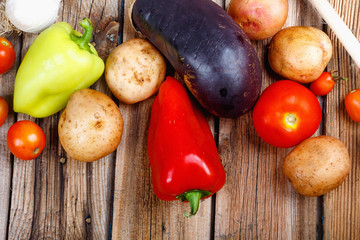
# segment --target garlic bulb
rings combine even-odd
[[[55,22],[58,16],[58,12],[61,0],[7,0],[5,10],[8,18],[13,25],[20,30],[24,32],[34,33],[38,33],[47,28]]]

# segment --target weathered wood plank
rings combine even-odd
[[[34,206],[34,213],[33,225],[31,233],[31,238],[38,239],[48,238],[59,239],[62,235],[63,229],[60,223],[61,217],[61,197],[62,193],[61,182],[62,177],[58,154],[59,151],[57,141],[58,143],[57,136],[52,129],[56,128],[57,116],[53,116],[39,122],[46,135],[47,141],[46,149],[41,156],[34,161],[35,165],[35,191],[33,196],[35,205]]]
[[[82,163],[68,158],[62,149],[57,136],[57,124],[60,113],[47,118],[34,120],[43,128],[47,138],[47,145],[40,157],[33,161],[25,162],[15,158],[13,174],[11,206],[9,220],[9,239],[41,239],[45,238],[58,239],[106,239],[110,234],[112,198],[113,162],[114,154],[91,164]],[[98,1],[94,3],[90,1],[63,1],[61,7],[58,21],[65,21],[77,29],[81,31],[77,25],[78,21],[84,17],[90,17],[94,25],[94,40],[101,39],[99,55],[105,58],[106,54],[112,43],[103,38],[104,31],[109,21],[118,19],[118,10],[117,1]],[[35,34],[24,34],[22,49],[22,57],[35,38]],[[102,77],[94,88],[100,91],[110,94]],[[61,156],[68,160],[63,166],[60,162]],[[30,118],[23,114],[19,114],[17,119]],[[12,94],[12,88],[7,92]]]
[[[14,157],[13,166],[13,170],[11,200],[8,229],[8,239],[26,239],[30,238],[34,219],[34,205],[35,201],[34,197],[35,187],[35,161],[26,161],[20,160]],[[18,55],[18,60],[22,60],[27,50],[35,38],[37,34],[22,34],[22,38],[21,55]],[[24,114],[17,114],[15,121],[26,119],[29,120],[34,121],[34,119]],[[11,99],[13,96],[13,92],[11,92]],[[11,100],[11,106],[12,104],[12,98]],[[11,114],[15,114],[12,111]]]
[[[344,99],[347,93],[356,88],[360,88],[360,71],[351,59],[346,51],[331,30],[329,29],[330,36],[332,40],[334,48],[334,56],[328,67],[329,70],[337,70],[339,75],[344,76],[349,78],[348,82],[341,81],[336,84],[334,89],[327,97],[325,128],[325,133],[338,138],[342,140],[348,148],[352,162],[351,172],[343,184],[338,188],[324,196],[324,239],[360,239],[360,211],[359,207],[360,201],[360,183],[359,179],[360,171],[359,161],[360,157],[359,145],[360,129],[359,124],[351,120],[346,112],[344,104]],[[357,0],[330,0],[330,2],[358,39],[360,39],[360,2]]]
[[[196,217],[189,219],[184,218],[183,213],[190,210],[188,204],[175,201],[168,202],[159,200],[153,192],[151,182],[151,172],[146,152],[147,132],[150,116],[151,107],[154,97],[132,106],[124,105],[120,105],[120,108],[124,114],[124,119],[125,125],[123,138],[117,153],[115,176],[114,207],[113,220],[113,239],[137,239],[142,238],[147,239],[151,238],[156,239],[209,239],[211,234],[211,199],[207,199],[201,202],[201,205]],[[131,25],[129,17],[130,14],[129,9],[134,0],[124,2],[124,22],[123,41],[136,37],[143,37],[140,33],[135,33]]]
[[[108,238],[110,233],[113,184],[114,160],[115,154],[113,153],[93,163],[85,163],[79,162],[68,157],[63,171],[64,179],[64,196],[63,215],[62,222],[65,229],[65,239],[104,239]],[[96,48],[100,57],[105,61],[109,51],[117,41],[106,34],[119,31],[116,24],[111,28],[108,27],[110,22],[118,20],[118,1],[70,1],[68,5],[64,4],[64,12],[63,19],[80,31],[82,30],[77,24],[82,18],[87,17],[91,19],[94,28],[93,39]],[[111,95],[103,76],[91,87],[110,96]],[[72,14],[66,17],[68,12]]]
[[[304,198],[294,191],[282,172],[282,162],[289,150],[272,147],[260,139],[256,133],[252,124],[251,112],[236,119],[220,119],[219,134],[219,149],[227,174],[227,181],[225,187],[216,195],[215,230],[215,239],[307,239],[316,237],[317,211],[317,200],[313,198]],[[309,25],[321,28],[322,24],[315,12],[308,8],[306,3],[302,1],[288,0],[289,14],[285,27],[297,25]],[[281,78],[271,71],[266,58],[269,39],[253,42],[262,65],[263,73],[263,89],[273,82]],[[226,6],[231,2],[227,0]]]
[[[12,183],[12,194],[11,203],[8,239],[29,239],[31,235],[31,230],[33,222],[34,200],[35,172],[35,162],[25,162],[21,160],[15,159],[14,162],[14,166]]]
[[[90,208],[89,211],[91,223],[89,223],[90,239],[106,239],[110,236],[111,228],[111,217],[114,179],[115,153],[113,153],[100,160],[89,164],[88,168],[90,168],[89,177],[90,188],[88,196]],[[109,53],[117,45],[118,39],[113,35],[117,35],[119,31],[119,23],[117,22],[119,18],[119,1],[115,0],[104,0],[100,1],[91,1],[90,16],[94,26],[94,42],[99,55],[105,62]],[[94,84],[93,88],[106,94],[111,97],[113,97],[105,81],[104,75]]]
[[[13,160],[7,146],[6,138],[8,129],[13,123],[15,121],[14,116],[12,109],[12,103],[13,81],[15,77],[17,67],[20,62],[17,57],[15,63],[13,67],[8,73],[0,75],[0,96],[4,98],[9,105],[9,114],[6,121],[0,128],[0,239],[5,240],[7,237],[7,231],[9,215],[12,183],[12,172]],[[7,36],[14,46],[16,52],[16,56],[20,56],[20,40],[17,34],[12,34],[11,36]]]

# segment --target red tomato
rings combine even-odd
[[[271,145],[278,147],[285,148],[293,147],[314,134],[321,122],[321,107],[315,95],[308,89],[302,85],[293,81],[287,80],[281,80],[272,84],[264,90],[254,107],[253,112],[253,123],[256,131],[263,140]]]
[[[360,122],[360,89],[354,89],[346,95],[345,100],[345,104],[346,110],[348,114],[351,118],[352,119],[357,122]]]
[[[0,37],[0,74],[2,74],[8,72],[12,67],[15,61],[15,51],[13,46],[6,38]]]
[[[6,119],[8,115],[8,104],[4,98],[0,97],[0,126],[2,126],[6,120]]]
[[[29,160],[34,159],[40,155],[45,146],[46,142],[46,138],[44,133],[42,129],[35,123],[31,121],[26,120],[22,120],[15,123],[9,128],[7,135],[7,141],[8,147],[13,154],[18,158],[24,160]]]
[[[326,95],[331,92],[334,87],[335,83],[335,82],[331,73],[329,72],[323,72],[318,79],[317,79],[310,84],[310,89],[314,94],[318,96],[322,96]]]

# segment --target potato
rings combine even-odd
[[[260,40],[268,38],[274,36],[284,25],[286,21],[288,13],[288,0],[231,0],[228,6],[227,11],[230,16],[237,22],[251,40]]]
[[[345,179],[349,172],[351,167],[351,163],[348,151],[343,142],[336,138],[324,135],[306,139],[293,149],[286,157],[283,164],[283,170],[285,175],[290,181],[293,187],[301,194],[307,196],[320,196],[338,187]]]
[[[92,162],[101,158],[115,151],[121,140],[123,129],[123,119],[120,111],[118,107],[112,99],[106,95],[98,91],[90,89],[83,89],[73,93],[70,98],[66,107],[60,117],[58,125],[58,133],[60,142],[66,153],[71,157],[76,160],[87,162]]]
[[[105,70],[105,78],[108,85],[115,97],[124,103],[133,104],[144,100],[150,97],[157,92],[162,82],[165,78],[166,72],[166,62],[161,54],[151,43],[144,39],[134,38],[123,43],[116,47],[109,55],[106,61]]]
[[[317,79],[322,73],[332,57],[332,44],[327,34],[317,28],[306,26],[296,26],[285,28],[278,32],[271,40],[269,45],[268,60],[273,71],[285,78],[296,81],[300,83],[308,83]]]

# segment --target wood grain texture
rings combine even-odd
[[[120,105],[120,109],[124,114],[124,132],[122,142],[119,147],[116,160],[114,201],[113,234],[113,239],[209,239],[211,231],[210,225],[211,217],[211,199],[202,201],[197,217],[188,220],[183,217],[183,213],[190,210],[187,204],[176,201],[168,202],[158,200],[152,190],[151,179],[151,172],[146,152],[147,132],[150,116],[151,105],[154,99],[153,97],[145,101],[131,106]],[[124,8],[124,24],[123,41],[136,37],[144,37],[134,31],[129,18],[130,13],[129,11],[133,1],[125,1]]]
[[[272,147],[261,140],[257,135],[252,124],[251,111],[238,119],[220,119],[219,134],[219,151],[222,157],[227,176],[227,182],[225,187],[216,194],[215,239],[308,239],[317,236],[317,199],[302,197],[294,191],[282,172],[282,162],[289,150]],[[322,22],[304,1],[288,1],[289,9],[289,15],[284,27],[299,25],[308,25],[322,28]],[[263,70],[263,89],[275,81],[282,78],[272,72],[267,62],[267,46],[270,39],[254,42],[253,43],[258,53]],[[230,1],[226,1],[227,6]]]
[[[35,175],[36,163],[33,161],[22,161],[11,155],[13,159],[13,172],[11,194],[11,202],[8,227],[8,239],[29,239],[31,236],[31,230],[33,226],[35,203]],[[36,34],[23,34],[22,38],[21,55],[17,55],[19,59],[23,59],[28,48],[36,37]],[[35,119],[27,115],[19,113],[16,117],[15,121],[24,120],[28,120],[35,121]]]
[[[344,104],[344,100],[347,93],[356,88],[360,88],[360,69],[354,64],[346,51],[331,30],[327,29],[330,37],[334,45],[334,56],[328,66],[329,70],[336,70],[338,75],[347,77],[350,79],[346,82],[339,81],[335,86],[334,90],[329,94],[325,100],[327,102],[326,106],[325,133],[338,138],[342,140],[348,148],[352,162],[351,170],[349,175],[341,186],[328,194],[324,195],[324,239],[360,239],[360,211],[359,207],[360,199],[360,167],[359,163],[360,155],[359,146],[360,132],[360,128],[359,124],[351,120],[347,114]],[[331,0],[329,1],[359,41],[360,39],[360,26],[359,22],[360,16],[360,2],[357,0],[341,0],[337,1]]]
[[[50,117],[42,119],[31,119],[39,124],[45,132],[47,140],[47,145],[40,157],[34,161],[25,162],[17,159],[14,160],[12,183],[12,193],[8,227],[8,239],[106,239],[110,234],[110,230],[112,199],[112,191],[114,154],[106,157],[93,164],[81,163],[67,157],[58,141],[57,132],[57,122],[61,112]],[[94,41],[103,36],[107,24],[113,20],[117,20],[119,11],[117,1],[62,1],[58,21],[67,21],[76,29],[81,31],[77,25],[78,21],[84,17],[91,17],[94,27]],[[24,34],[22,38],[21,54],[22,58],[37,35],[33,34]],[[101,47],[107,51],[98,51],[106,58],[105,54],[111,47],[112,40],[101,39]],[[111,94],[102,78],[93,88],[106,93]],[[17,120],[29,117],[18,113]],[[60,159],[64,157],[66,160],[64,164],[60,163]],[[14,116],[13,112],[8,120],[12,120]],[[14,89],[8,89],[7,93],[11,93]],[[12,82],[8,87],[14,87]],[[8,224],[1,224],[3,228]],[[8,101],[11,102],[10,95]]]
[[[64,199],[62,224],[64,227],[64,239],[107,239],[110,234],[113,184],[114,172],[114,162],[115,154],[113,153],[91,164],[82,163],[67,157],[66,163],[63,168],[64,186]],[[107,54],[117,42],[117,38],[110,38],[109,31],[118,31],[118,29],[108,28],[109,23],[118,21],[118,1],[69,1],[68,5],[64,0],[63,13],[71,12],[68,18],[67,14],[63,14],[63,20],[68,22],[73,25],[75,29],[82,31],[77,23],[84,17],[89,17],[93,24],[94,29],[93,34],[93,43],[98,51],[99,56],[106,61]],[[103,76],[91,87],[110,96],[112,95],[107,86]]]
[[[346,94],[353,89],[360,88],[360,71],[354,64],[348,54],[326,24],[306,0],[289,0],[289,14],[285,27],[296,25],[314,26],[328,33],[332,41],[334,49],[333,57],[328,66],[327,70],[337,70],[338,74],[349,78],[349,82],[337,82],[333,91],[327,96],[318,98],[323,108],[322,124],[315,135],[325,134],[337,137],[346,143],[352,160],[351,174],[339,188],[321,197],[315,198],[304,197],[297,193],[282,173],[282,161],[290,150],[272,147],[261,140],[256,133],[252,124],[251,112],[236,119],[219,119],[207,113],[210,126],[213,131],[227,176],[226,185],[213,197],[201,201],[200,208],[196,216],[189,219],[183,218],[183,213],[190,210],[188,204],[177,201],[160,201],[154,193],[151,182],[151,171],[146,152],[146,146],[151,107],[154,97],[133,105],[118,104],[124,120],[124,133],[117,151],[93,163],[82,163],[68,157],[58,141],[57,126],[61,112],[44,119],[35,119],[23,114],[16,114],[11,110],[5,124],[0,127],[0,240],[13,239],[179,239],[360,239],[360,185],[359,142],[360,126],[348,117],[343,102]],[[127,39],[145,37],[134,31],[130,21],[130,7],[134,0],[62,0],[58,21],[67,21],[79,31],[78,21],[87,16],[93,21],[94,33],[92,41],[100,57],[105,61],[110,51]],[[47,144],[41,156],[33,161],[23,161],[13,157],[7,148],[6,135],[8,129],[16,120],[29,119],[39,124],[45,132]],[[9,73],[0,75],[0,93],[9,103],[12,110],[13,85],[17,67],[37,34],[14,34],[9,37],[16,49],[17,59],[14,67]],[[360,2],[356,0],[329,0],[356,36],[360,40]],[[253,45],[257,51],[263,70],[263,89],[275,81],[281,78],[272,72],[266,58],[269,39],[261,41],[253,41]],[[108,95],[118,102],[111,93],[103,76],[91,87]],[[225,10],[231,0],[213,0]],[[181,80],[169,65],[168,73]]]
[[[12,69],[6,74],[0,76],[0,95],[6,100],[9,105],[9,114],[7,118],[5,123],[0,127],[0,239],[5,240],[7,237],[7,232],[9,213],[11,201],[12,175],[12,171],[13,161],[9,150],[8,149],[6,139],[8,129],[12,125],[15,120],[12,111],[12,93],[14,89],[13,84],[13,80],[16,74],[16,69],[20,62],[16,57],[16,61]],[[20,40],[17,35],[18,34],[14,34],[8,38],[13,44],[16,52],[16,56],[20,56]]]

